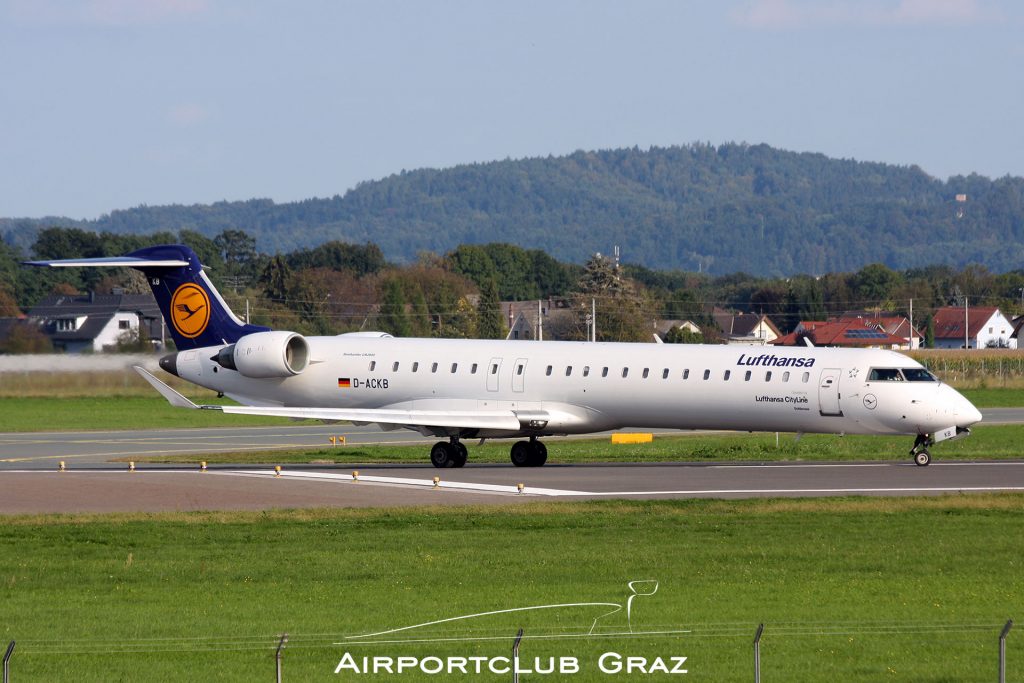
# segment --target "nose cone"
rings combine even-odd
[[[177,368],[177,353],[171,354],[162,357],[159,361],[159,366],[165,371],[175,376],[179,376]]]
[[[970,401],[954,390],[950,389],[950,391],[953,395],[951,399],[952,408],[955,419],[955,423],[957,427],[968,427],[981,421],[982,417],[980,412]]]

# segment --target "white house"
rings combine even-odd
[[[936,310],[934,317],[935,341],[935,348],[1017,348],[1017,339],[1013,338],[1014,326],[997,307],[945,307]]]
[[[51,341],[55,349],[69,353],[98,352],[114,347],[127,335],[133,336],[138,335],[141,324],[143,337],[158,346],[162,339],[162,318],[155,299],[149,294],[127,294],[116,292],[112,294],[64,295],[52,295],[45,298],[32,308],[27,317],[29,323],[37,325]]]

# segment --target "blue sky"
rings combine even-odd
[[[918,165],[936,177],[977,172],[987,176],[1024,175],[1024,4],[1008,0],[807,0],[635,1],[395,1],[297,0],[0,0],[0,216],[64,215],[81,219],[140,204],[191,203],[269,197],[280,202],[343,193],[357,183],[409,169],[615,147],[744,141],[862,160]]]

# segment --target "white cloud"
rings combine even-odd
[[[736,23],[755,29],[796,29],[851,26],[870,27],[936,25],[955,26],[982,22],[997,19],[997,13],[982,7],[980,0],[865,0],[858,2],[854,0],[751,0],[731,14]]]

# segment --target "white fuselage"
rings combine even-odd
[[[929,434],[949,427],[966,427],[982,419],[973,405],[948,385],[935,381],[870,381],[869,375],[874,368],[921,368],[916,361],[893,351],[825,348],[609,343],[417,339],[342,335],[337,337],[308,337],[310,364],[301,374],[284,378],[250,379],[213,361],[220,346],[182,352],[177,355],[177,372],[182,378],[225,394],[246,405],[454,411],[511,410],[525,420],[534,411],[545,414],[544,427],[513,432],[476,430],[459,435],[483,437],[583,433],[622,428],[660,428],[872,434]],[[420,429],[440,435],[453,433],[439,429]]]

